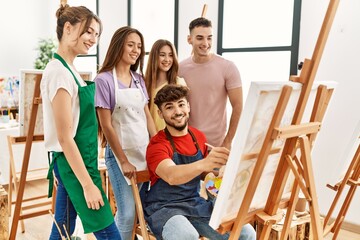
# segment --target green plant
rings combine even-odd
[[[38,43],[38,47],[35,49],[38,50],[38,56],[35,61],[34,64],[35,69],[44,69],[49,61],[51,60],[55,51],[56,51],[57,45],[55,40],[51,38],[47,38],[49,39],[40,39]]]

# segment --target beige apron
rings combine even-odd
[[[119,89],[118,82],[115,69],[113,69],[113,77],[115,88],[115,106],[112,115],[112,124],[119,138],[121,146],[130,163],[134,165],[137,171],[147,169],[147,164],[145,159],[146,149],[149,142],[149,134],[147,128],[147,121],[144,108],[147,103],[147,99],[140,85],[140,81],[131,74],[132,79],[135,83],[137,88],[131,88]],[[122,171],[121,165],[118,159],[117,160],[119,167]],[[129,184],[130,186],[130,179],[125,178]]]

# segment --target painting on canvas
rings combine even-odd
[[[32,107],[36,76],[42,75],[43,71],[41,70],[21,70],[20,87],[19,115],[20,129],[20,136],[26,136],[28,132],[29,125],[31,112]],[[34,135],[43,135],[43,118],[42,109],[41,105],[38,109],[34,131]],[[81,72],[80,75],[85,80],[91,80],[91,72]]]
[[[259,153],[263,143],[275,110],[283,86],[290,85],[293,89],[280,125],[281,127],[290,125],[293,117],[300,94],[301,88],[301,84],[292,82],[252,82],[233,142],[227,165],[226,165],[221,185],[210,221],[210,225],[215,229],[222,223],[235,218],[242,202],[246,190],[249,185],[249,181],[256,162],[256,157],[251,159],[248,156]],[[251,203],[249,211],[262,208],[265,206],[267,199],[278,164],[282,149],[286,141],[281,139],[274,141],[272,149],[278,150],[273,154],[269,155],[254,196]],[[309,121],[313,104],[315,100],[316,90],[320,83],[318,81],[313,87],[309,97],[308,103],[304,113],[303,121]],[[283,197],[289,197],[294,177],[291,174],[285,187]],[[328,88],[333,88],[336,84],[333,82],[324,83]]]

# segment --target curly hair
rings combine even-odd
[[[163,103],[176,101],[180,99],[185,97],[188,101],[189,89],[189,88],[185,86],[173,84],[170,84],[165,86],[159,90],[155,97],[154,102],[158,107],[160,110],[160,108]]]

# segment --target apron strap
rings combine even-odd
[[[52,197],[53,188],[54,182],[54,177],[53,173],[54,165],[55,161],[52,161],[50,155],[51,157],[52,152],[48,151],[48,156],[49,168],[47,176],[47,178],[49,181],[48,196],[49,198]]]
[[[146,98],[147,100],[147,98],[141,86],[140,81],[139,79],[135,78],[135,77],[131,71],[130,70],[131,80],[131,81],[135,83],[135,85],[141,92],[145,100]],[[116,73],[116,69],[114,68],[113,68],[112,73],[113,73],[113,77],[115,89],[115,97],[117,93],[116,89],[117,90],[118,88],[118,81]],[[130,89],[131,87],[131,82],[130,84]]]
[[[135,77],[131,71],[130,73],[135,84],[137,88],[141,91],[144,98],[144,99],[148,99],[147,98],[141,86],[140,81],[140,80]]]
[[[170,143],[174,153],[178,152],[176,150],[176,149],[173,139],[167,128],[164,129],[164,130],[167,138]]]
[[[79,87],[81,88],[82,87],[78,81],[76,77],[66,62],[59,54],[55,53],[54,54],[54,58],[58,59],[64,66],[65,67],[68,69],[74,78],[78,86]]]
[[[164,130],[167,138],[171,145],[174,153],[178,152],[176,150],[176,149],[173,139],[170,133],[166,127]],[[189,134],[190,134],[195,145],[197,150],[199,150],[200,149],[196,138],[192,131],[189,128],[188,130]]]
[[[200,148],[198,144],[198,142],[195,136],[191,130],[189,128],[188,131],[192,137],[194,143],[198,151]]]

